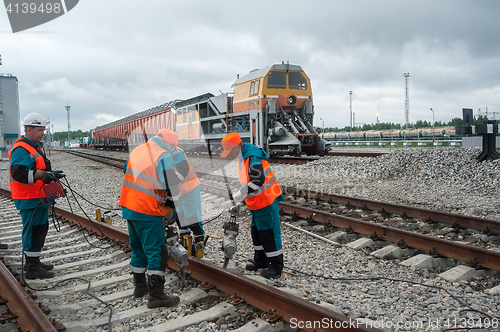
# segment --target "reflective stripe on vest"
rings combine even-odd
[[[261,160],[265,175],[265,182],[259,189],[252,193],[247,195],[245,199],[245,203],[250,210],[258,210],[266,207],[272,204],[276,198],[280,196],[282,192],[271,169],[267,160]],[[239,173],[240,182],[248,185],[250,181],[248,173],[249,171],[249,163],[250,157],[239,163],[238,173]]]
[[[171,208],[163,204],[167,195],[161,182],[156,175],[156,161],[167,151],[152,141],[148,142],[137,147],[133,150],[129,157],[120,197],[119,206],[125,207],[133,211],[147,215],[160,216],[164,216],[170,212]]]
[[[188,173],[179,185],[180,192],[180,196],[181,196],[188,193],[200,185],[200,182],[195,172],[186,155],[182,149],[178,147],[177,149],[184,153],[187,162],[189,167],[189,169]]]
[[[46,166],[45,161],[39,150],[36,149],[31,145],[25,142],[20,136],[9,151],[9,182],[13,200],[14,199],[36,199],[46,197],[41,187],[43,186],[43,182],[39,180],[34,183],[29,183],[27,184],[19,182],[12,178],[11,169],[11,164],[10,166],[12,152],[19,147],[24,149],[28,152],[35,163],[35,169],[40,170],[46,170]]]

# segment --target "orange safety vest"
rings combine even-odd
[[[188,193],[200,185],[200,182],[195,172],[186,155],[183,150],[178,147],[177,148],[177,149],[184,153],[187,162],[189,166],[189,171],[185,178],[179,183],[180,195],[181,196]],[[177,169],[174,170],[177,171]]]
[[[128,160],[126,173],[124,179],[119,204],[119,206],[124,207],[139,213],[156,216],[166,216],[172,209],[164,204],[167,194],[163,185],[159,180],[156,174],[156,162],[162,154],[168,152],[153,141],[150,141],[137,147],[132,152]]]
[[[259,189],[252,193],[247,195],[245,199],[245,203],[250,210],[258,210],[266,207],[272,204],[282,193],[281,189],[278,184],[267,160],[262,159],[262,164],[265,174],[265,183]],[[239,163],[239,168],[238,170],[240,182],[246,184],[250,183],[249,175],[248,174],[250,157]]]
[[[43,181],[39,180],[31,184],[27,184],[19,182],[12,178],[11,169],[10,163],[13,150],[19,147],[23,148],[30,154],[31,158],[35,161],[37,170],[46,170],[46,164],[41,152],[40,147],[38,150],[31,145],[24,141],[22,137],[19,137],[9,151],[9,173],[10,187],[13,199],[37,199],[45,197],[45,194],[41,188],[43,185]]]

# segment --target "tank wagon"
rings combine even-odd
[[[331,140],[335,139],[338,140],[354,139],[360,140],[377,138],[384,139],[401,139],[405,138],[410,139],[428,138],[433,136],[437,138],[452,137],[456,137],[455,127],[436,127],[433,134],[433,128],[409,129],[375,130],[346,132],[336,132],[338,133],[329,132],[324,134],[324,138]]]
[[[300,66],[281,63],[251,71],[250,73],[237,79],[232,86],[233,92],[216,95],[209,93],[185,100],[174,100],[169,102],[96,128],[92,132],[93,143],[94,148],[107,149],[125,149],[143,142],[153,136],[162,128],[172,129],[179,134],[179,146],[190,153],[201,153],[205,152],[217,154],[221,152],[220,140],[229,132],[238,132],[244,141],[257,145],[272,155],[298,155],[302,153],[323,155],[329,146],[320,136],[318,130],[313,127],[314,110],[311,84],[309,78]]]

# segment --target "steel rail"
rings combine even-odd
[[[402,239],[407,246],[427,251],[432,251],[446,257],[453,258],[462,261],[476,261],[484,267],[495,270],[500,271],[500,252],[497,252],[442,239],[402,230],[374,223],[367,222],[318,210],[284,202],[279,202],[280,208],[286,213],[291,213],[296,212],[298,216],[305,219],[310,218],[316,222],[329,223],[333,226],[339,228],[346,228],[350,226],[354,232],[366,235],[372,235],[374,232],[380,239],[396,243]],[[224,195],[224,192],[220,188],[201,183],[200,185],[203,191],[210,192],[215,194]]]
[[[336,156],[355,157],[377,157],[379,156],[389,154],[386,152],[351,152],[345,151],[347,152],[341,152],[329,151],[327,155],[330,156]]]
[[[500,252],[492,251],[451,241],[427,236],[386,226],[363,221],[326,212],[283,202],[280,202],[280,208],[286,213],[296,213],[302,218],[309,218],[313,220],[324,224],[328,223],[337,228],[344,228],[351,227],[354,232],[367,235],[371,235],[375,233],[380,239],[396,243],[402,240],[407,246],[427,251],[436,251],[440,255],[462,261],[471,261],[475,260],[484,267],[498,271],[500,271]]]
[[[271,308],[276,310],[275,314],[280,315],[286,321],[290,322],[293,317],[298,322],[329,322],[328,328],[321,328],[322,331],[360,331],[383,332],[375,328],[371,328],[348,317],[322,307],[246,277],[229,271],[223,268],[193,257],[188,257],[189,264],[185,269],[194,278],[202,282],[208,282],[227,294],[232,294],[236,292],[238,296],[246,299],[249,304],[265,312]],[[118,228],[96,220],[90,220],[86,217],[55,206],[56,214],[63,216],[65,220],[83,227],[98,234],[102,232],[110,239],[118,241],[127,246],[129,238],[127,233],[124,229]],[[171,269],[180,270],[171,256],[168,263]],[[317,325],[316,328],[303,327],[303,331],[317,331]],[[0,188],[0,193],[10,195],[9,191]]]
[[[409,217],[420,218],[452,225],[457,225],[463,228],[473,229],[484,232],[490,232],[496,234],[500,234],[500,222],[495,220],[485,219],[446,212],[434,211],[422,208],[412,207],[389,203],[385,203],[371,200],[344,196],[319,192],[310,190],[306,190],[294,187],[282,187],[284,193],[289,195],[298,194],[306,196],[310,199],[318,198],[324,201],[342,204],[349,204],[356,207],[365,207],[371,210],[380,211],[384,210],[386,212],[396,214],[405,214]]]
[[[387,203],[364,199],[325,193],[289,186],[281,186],[284,195],[295,195],[304,196],[310,199],[318,198],[326,202],[341,204],[349,204],[355,207],[365,208],[376,211],[402,215],[406,215],[407,217],[418,218],[429,221],[442,223],[454,226],[460,226],[461,228],[472,229],[485,233],[500,234],[500,222],[495,220],[481,218],[461,215],[455,213],[436,211],[427,209]],[[212,174],[198,173],[199,177],[221,181],[221,176]],[[214,191],[209,188],[205,187],[207,191]],[[231,178],[230,181],[235,180]]]
[[[20,328],[24,331],[56,332],[57,331],[48,319],[26,291],[13,276],[3,263],[0,260],[0,293],[4,298],[8,300],[7,305],[9,309],[13,314],[17,315],[16,320]]]
[[[121,168],[123,169],[126,163],[126,160],[111,157],[107,156],[102,156],[83,152],[68,150],[57,150],[60,151],[65,152],[73,155],[85,158],[106,164],[117,168]]]

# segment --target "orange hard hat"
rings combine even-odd
[[[221,153],[221,158],[226,158],[234,147],[238,146],[242,141],[240,136],[238,133],[232,132],[234,133],[230,133],[224,137],[221,141],[221,144],[224,150],[222,154]]]
[[[155,136],[157,137],[163,141],[169,143],[171,143],[177,146],[179,135],[173,131],[169,129],[161,129],[157,135]]]

